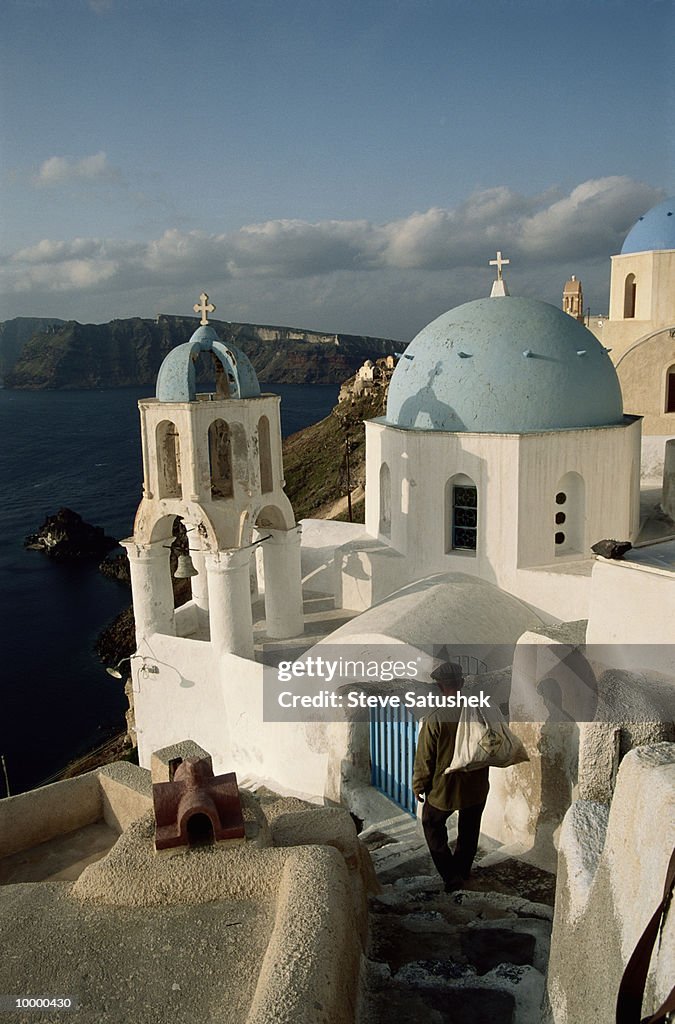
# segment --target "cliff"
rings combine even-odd
[[[356,374],[342,384],[337,404],[326,418],[285,439],[283,445],[285,489],[293,506],[296,519],[321,518],[345,520],[349,518],[348,489],[351,495],[352,521],[363,522],[365,509],[365,420],[385,415],[388,390],[393,368],[393,359],[378,359],[374,365],[369,359]]]
[[[0,382],[4,381],[7,374],[11,371],[18,360],[28,340],[37,333],[46,332],[54,326],[60,327],[65,321],[51,318],[18,317],[13,319],[0,323]]]
[[[161,362],[173,347],[188,340],[198,324],[197,319],[161,315],[155,320],[137,318],[114,320],[106,324],[82,324],[72,321],[38,330],[22,345],[14,366],[5,373],[5,387],[20,389],[68,389],[154,385]],[[327,334],[290,328],[231,323],[213,320],[212,324],[224,342],[239,346],[250,358],[260,379],[270,383],[303,383],[324,384],[339,383],[355,372],[367,357],[386,356],[402,349],[402,342],[362,336]],[[208,371],[199,375],[202,382],[208,380]]]

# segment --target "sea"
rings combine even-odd
[[[142,478],[138,400],[151,394],[150,387],[84,391],[0,391],[0,418],[2,499],[0,507],[0,797],[33,788],[54,776],[70,761],[90,751],[124,729],[126,704],[121,681],[109,677],[93,650],[99,632],[131,602],[128,588],[101,575],[95,564],[60,564],[38,551],[24,549],[24,539],[61,507],[68,507],[118,540],[130,535],[141,494]],[[282,434],[288,435],[325,417],[337,400],[337,385],[263,385],[263,389],[281,395]]]

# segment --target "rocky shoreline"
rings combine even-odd
[[[102,528],[86,523],[79,514],[64,506],[54,515],[46,517],[45,521],[36,532],[27,536],[24,542],[25,547],[43,552],[53,559],[75,561],[100,558],[118,545],[118,541],[106,535]]]

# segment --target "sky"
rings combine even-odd
[[[494,271],[488,264],[499,248],[512,261],[505,271],[510,291],[560,304],[564,281],[575,272],[592,312],[607,312],[609,260],[638,216],[675,190],[674,6],[672,0],[175,0],[3,0],[0,12],[0,321],[17,316],[51,316],[88,322],[165,313],[188,315],[203,289],[217,306],[215,318],[408,339],[447,308],[489,293]]]

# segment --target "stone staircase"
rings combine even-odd
[[[370,899],[370,934],[358,1024],[518,1024],[540,1024],[553,909],[554,876],[514,859],[499,859],[496,853],[479,850],[476,867],[466,889],[446,895],[412,819],[408,829],[394,829],[395,838],[377,826],[362,834],[362,840],[369,848],[383,890]]]

